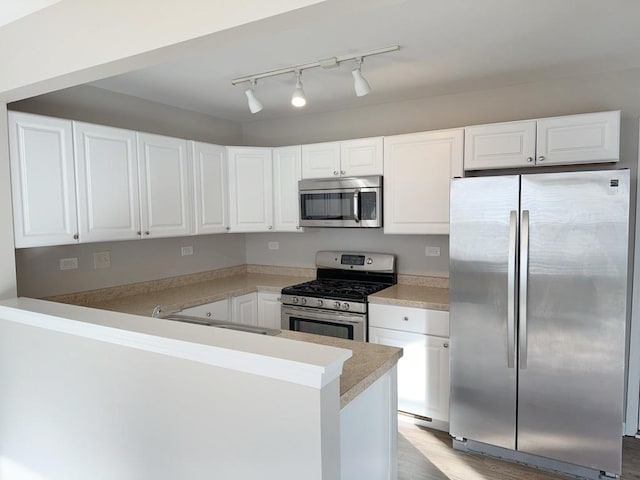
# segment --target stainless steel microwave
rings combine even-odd
[[[362,177],[348,177],[336,179],[307,179],[299,181],[300,213],[300,225],[304,227],[354,227],[358,228],[369,227],[382,227],[382,176],[364,176]]]

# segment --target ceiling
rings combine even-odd
[[[243,122],[336,110],[361,106],[519,84],[553,78],[640,67],[640,47],[639,38],[640,2],[635,0],[382,0],[367,2],[330,1],[330,16],[325,13],[314,18],[288,22],[286,17],[281,18],[277,28],[259,22],[245,27],[248,34],[225,41],[213,40],[187,57],[95,82],[94,86],[238,122]],[[231,86],[233,78],[386,46],[400,44],[400,51],[367,58],[362,69],[373,90],[365,97],[355,97],[351,73],[353,62],[346,62],[338,68],[305,70],[302,78],[308,102],[304,109],[296,109],[289,104],[296,80],[293,74],[263,79],[257,84],[256,95],[264,105],[264,110],[254,115],[249,112],[244,92],[246,85]]]
[[[46,7],[59,2],[61,0],[0,0],[0,26],[3,26]]]

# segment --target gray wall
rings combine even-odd
[[[448,235],[384,235],[381,229],[335,229],[313,228],[301,233],[263,233],[246,235],[247,263],[254,264],[310,267],[315,267],[315,253],[319,250],[341,250],[370,251],[397,254],[398,272],[408,274],[416,274],[448,277]],[[441,257],[425,257],[426,246],[440,248]],[[279,250],[268,250],[268,242],[279,242]]]
[[[236,123],[127,95],[119,94],[89,85],[82,85],[8,104],[9,109],[76,120],[182,138],[226,145],[237,144],[242,141],[241,126]]]
[[[151,280],[245,264],[246,260],[245,236],[241,234],[229,234],[157,239],[150,239],[103,243],[93,243],[61,246],[20,249],[16,250],[17,286],[19,295],[37,298],[54,295]],[[93,252],[111,251],[111,269],[94,269]],[[78,257],[79,268],[75,270],[59,270],[59,258]],[[181,246],[193,246],[194,255],[181,257]]]

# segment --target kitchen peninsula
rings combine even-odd
[[[280,337],[269,337],[38,300],[20,298],[0,303],[2,391],[10,393],[3,401],[8,420],[4,425],[10,458],[2,460],[37,472],[46,472],[51,479],[70,478],[80,472],[92,472],[92,478],[175,478],[180,475],[200,479],[212,473],[228,478],[250,478],[260,472],[260,478],[354,478],[363,468],[372,473],[367,478],[395,478],[396,406],[396,363],[402,354],[400,349],[325,338],[320,345],[316,336],[284,331]],[[386,455],[363,456],[376,440],[386,437]],[[45,453],[49,444],[56,444],[55,459]]]

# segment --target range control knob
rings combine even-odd
[[[350,308],[350,304],[346,302],[344,304],[343,302],[342,308],[345,310],[349,310]]]
[[[293,303],[295,304],[299,303],[299,301],[298,297],[293,297],[292,300]]]
[[[323,306],[323,300],[319,299],[318,298],[316,302],[318,307]]]
[[[369,266],[370,265],[373,263],[373,259],[370,257],[369,256],[366,260],[366,262]]]
[[[336,309],[340,309],[341,305],[342,304],[338,301],[336,301],[334,302],[334,306]]]
[[[307,299],[303,297],[301,300],[301,304],[304,305],[307,303]]]

